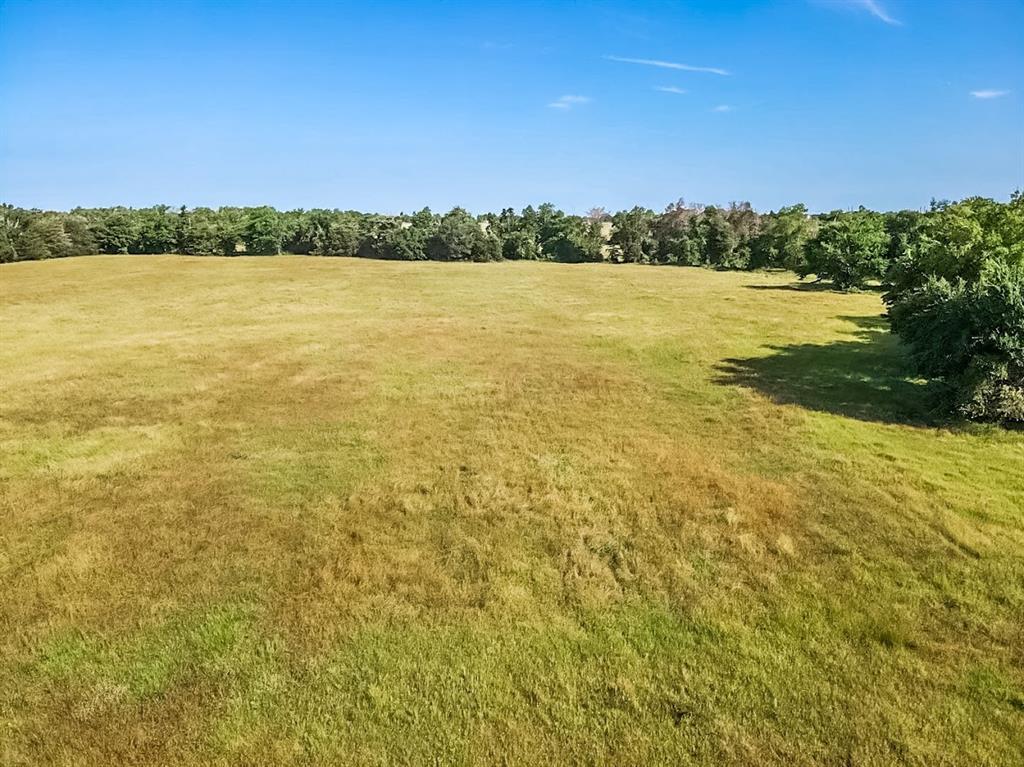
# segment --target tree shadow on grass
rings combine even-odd
[[[742,386],[762,393],[778,404],[793,404],[812,410],[837,414],[866,421],[927,426],[936,424],[929,413],[930,387],[911,375],[905,353],[896,337],[889,333],[886,320],[881,317],[839,317],[859,326],[850,339],[826,344],[802,344],[770,347],[773,353],[768,356],[724,360],[719,365],[717,383]]]
[[[843,291],[835,287],[832,282],[818,281],[811,282],[794,282],[783,284],[760,284],[744,285],[746,289],[761,291],[817,292],[827,292],[844,293],[849,291]],[[859,288],[859,292],[880,294],[884,292],[884,287],[877,285],[869,285]]]
[[[783,284],[753,284],[743,286],[747,289],[761,291],[782,291],[805,292],[828,292],[833,290],[831,283],[819,282],[792,282]]]

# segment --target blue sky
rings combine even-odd
[[[392,212],[463,205],[476,212],[549,201],[576,213],[598,205],[614,209],[640,204],[658,209],[678,198],[708,203],[748,200],[763,210],[801,201],[818,210],[864,205],[884,209],[924,207],[932,199],[984,195],[1004,199],[1024,182],[1024,1],[796,0],[781,2],[599,3],[234,3],[0,2],[0,199],[26,206],[54,208],[124,204],[323,206]]]

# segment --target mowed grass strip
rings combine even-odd
[[[0,268],[0,761],[12,764],[359,764],[500,762],[722,764],[1012,764],[1024,751],[1024,438],[1002,429],[937,424],[929,412],[926,385],[909,377],[901,348],[885,330],[879,296],[795,289],[790,275],[602,265],[397,263],[292,257],[219,259],[172,257],[89,257]]]

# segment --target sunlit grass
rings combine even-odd
[[[884,330],[878,295],[786,290],[792,276],[607,265],[394,263],[304,258],[96,257],[2,267],[0,314],[0,762],[15,764],[322,763],[564,763],[1011,764],[1024,746],[1024,436],[994,428],[963,428],[935,421],[924,384],[907,376],[900,347]]]

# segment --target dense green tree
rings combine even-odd
[[[949,399],[956,412],[968,418],[1024,424],[1024,266],[994,259],[987,262],[977,279],[969,282],[961,278],[952,283],[944,277],[928,276],[922,285],[903,293],[890,309],[893,330],[907,343],[918,372],[923,376],[945,382]]]
[[[18,250],[18,244],[21,232],[26,223],[27,211],[8,204],[1,204],[0,209],[0,263],[6,263],[21,260]]]
[[[527,231],[512,231],[503,238],[502,245],[502,257],[511,260],[536,260],[539,254],[536,238],[533,234]]]
[[[805,262],[799,266],[798,273],[803,277],[813,273],[821,279],[829,279],[838,289],[862,288],[871,280],[879,280],[885,275],[888,264],[886,257],[889,241],[882,215],[863,209],[853,212],[837,211],[822,217],[816,235],[808,244]]]
[[[517,216],[511,208],[503,210],[500,217],[498,235],[502,240],[502,254],[504,258],[511,259],[535,260],[542,257],[539,235],[539,218],[531,205],[523,209],[521,216]]]
[[[128,208],[119,207],[98,211],[98,220],[93,229],[98,248],[101,253],[114,254],[124,254],[132,252],[141,252],[138,234],[140,226],[140,222],[137,214]]]
[[[709,265],[720,268],[741,268],[740,254],[736,251],[739,244],[739,237],[729,222],[722,210],[714,206],[710,206],[704,210],[698,220],[697,227],[698,240],[703,246],[704,262]]]
[[[216,254],[231,256],[246,252],[247,246],[244,240],[244,235],[247,222],[247,209],[236,207],[221,207],[216,212],[215,221],[216,227],[217,247]]]
[[[488,231],[502,241],[507,237],[520,230],[520,225],[521,219],[516,214],[513,208],[503,208],[499,214],[486,213],[482,218],[487,224]]]
[[[38,211],[26,211],[5,205],[0,208],[0,262],[49,259],[70,255],[73,251],[71,238],[65,230],[60,214]]]
[[[530,227],[535,231],[542,250],[547,243],[564,237],[568,231],[569,225],[568,218],[564,212],[557,209],[552,203],[543,203],[538,207],[534,221],[529,222]],[[524,219],[526,213],[524,210]]]
[[[396,217],[375,215],[366,216],[358,247],[357,256],[364,258],[379,258],[390,259],[394,256],[391,245],[397,230],[403,227],[403,221]]]
[[[89,219],[81,209],[76,209],[65,215],[60,214],[64,231],[70,239],[70,247],[67,255],[84,255],[98,253],[98,247]]]
[[[312,253],[314,246],[314,233],[312,215],[305,210],[297,209],[278,214],[281,231],[281,238],[280,251],[292,254],[307,255]]]
[[[397,226],[387,229],[382,239],[382,257],[395,260],[423,260],[429,257],[428,251],[430,240],[439,232],[439,218],[432,213],[429,208],[425,208],[406,220],[397,221]]]
[[[548,203],[544,203],[534,212],[532,208],[524,209],[522,231],[532,234],[536,239],[538,255],[543,259],[570,263],[602,260],[604,240],[601,231],[601,222],[568,215]]]
[[[959,203],[938,203],[933,205],[934,210],[900,241],[896,255],[888,274],[889,300],[922,285],[932,276],[944,278],[951,282],[961,279],[970,282],[976,281],[990,262],[995,261],[1008,264],[1024,264],[1024,196],[1018,191],[1006,205],[985,198],[970,198]]]
[[[689,266],[697,266],[704,262],[700,238],[696,226],[702,209],[697,206],[687,205],[682,199],[675,203],[669,205],[663,213],[656,217],[652,225],[653,235],[657,242],[655,263]]]
[[[751,254],[750,265],[755,268],[782,268],[800,272],[805,263],[807,242],[813,237],[818,224],[809,215],[805,206],[800,204],[782,208],[777,212],[768,214],[764,218],[762,231],[751,241]]]
[[[183,206],[179,211],[176,232],[177,250],[182,253],[197,255],[219,254],[224,252],[224,243],[219,223],[220,219],[216,211],[206,208],[187,209]],[[230,252],[235,251],[233,242],[231,248]]]
[[[895,263],[911,249],[921,236],[923,227],[929,219],[928,215],[919,211],[903,210],[885,215],[885,226],[889,239],[889,244],[886,255],[888,261],[890,265]]]
[[[427,240],[426,251],[429,258],[433,260],[452,261],[489,261],[498,260],[501,256],[501,247],[497,238],[485,231],[485,227],[466,211],[460,208],[455,208],[440,219],[435,230]]]
[[[134,232],[136,239],[129,247],[129,252],[134,252],[152,254],[174,252],[177,248],[177,238],[178,218],[168,205],[159,205],[134,211],[134,216],[135,221]]]
[[[725,217],[736,239],[736,243],[730,260],[722,265],[727,268],[746,269],[751,265],[752,245],[760,233],[763,225],[762,217],[753,208],[749,202],[732,202],[725,211]]]
[[[634,263],[648,263],[656,260],[658,244],[653,231],[654,213],[648,209],[637,207],[630,210],[617,213],[611,217],[612,231],[609,241],[616,261]],[[599,227],[604,218],[600,216],[589,216],[590,223]]]
[[[319,209],[310,211],[308,215],[309,236],[311,244],[310,254],[325,256],[355,256],[358,251],[362,235],[361,216],[347,212],[333,211]]]
[[[603,260],[603,248],[604,241],[601,231],[601,222],[584,220],[578,217],[563,216],[561,220],[557,232],[542,244],[544,257],[551,260],[566,263],[594,262]]]
[[[268,206],[249,209],[245,212],[241,232],[241,237],[244,244],[246,253],[253,255],[275,255],[281,252],[281,246],[284,233],[284,224],[276,210]]]

